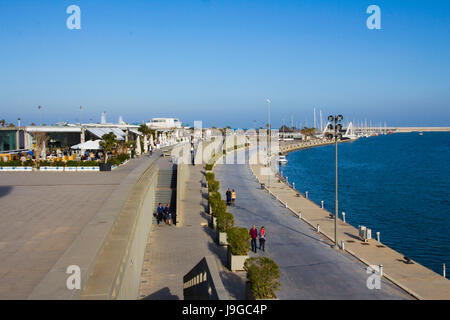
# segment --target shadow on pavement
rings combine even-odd
[[[164,288],[159,290],[147,296],[142,298],[142,300],[180,300],[180,296],[179,298],[178,295],[175,295],[171,294],[170,289],[167,287]]]
[[[13,187],[9,186],[0,186],[0,197],[2,197],[7,195],[12,191]]]

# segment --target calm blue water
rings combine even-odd
[[[417,133],[403,133],[360,139],[356,141],[338,145],[339,159],[339,213],[346,211],[346,221],[354,226],[365,225],[372,229],[372,236],[375,237],[375,232],[380,231],[382,242],[442,275],[442,264],[446,263],[449,270],[450,262],[450,133],[424,133],[422,137]],[[288,164],[280,167],[280,171],[291,182],[295,182],[296,188],[302,192],[309,191],[309,198],[317,203],[324,199],[326,209],[334,213],[334,146],[325,146],[291,153],[287,156]]]

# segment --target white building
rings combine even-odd
[[[181,124],[182,125],[180,120],[176,118],[153,118],[150,122],[146,123],[147,126],[152,129],[176,129],[181,128]]]

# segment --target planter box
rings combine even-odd
[[[15,167],[17,168],[16,171],[26,172],[30,172],[33,171],[33,167]]]
[[[34,169],[31,167],[0,167],[0,173],[1,171],[16,172],[21,172],[30,171],[30,172]]]
[[[65,170],[67,172],[76,172],[77,171],[77,167],[66,167]]]
[[[93,166],[89,167],[77,167],[77,172],[86,172],[99,171],[99,168],[101,167],[96,166]]]
[[[247,255],[239,256],[231,254],[231,250],[229,248],[228,251],[228,265],[230,270],[233,271],[244,271],[244,265],[245,261],[250,257]]]
[[[44,166],[46,167],[40,167],[40,171],[64,171],[64,167],[50,167]]]
[[[110,163],[100,163],[100,171],[111,171],[111,167],[112,167]]]
[[[228,245],[227,238],[227,233],[225,232],[221,232],[217,229],[216,235],[216,239],[219,245],[225,246]]]
[[[210,224],[211,228],[216,229],[217,227],[217,218],[213,216],[211,216]]]

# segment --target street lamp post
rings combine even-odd
[[[335,241],[334,248],[338,249],[337,223],[338,221],[338,147],[337,140],[342,136],[340,133],[342,126],[340,123],[343,119],[342,115],[333,116],[331,115],[327,118],[332,124],[334,121],[334,127],[331,123],[329,126],[329,129],[334,130],[334,134],[330,134],[335,138],[335,215],[334,219],[335,227]]]
[[[268,154],[268,189],[270,193],[270,183],[271,165],[271,134],[270,115],[270,106],[271,102],[270,99],[267,99],[266,101],[268,105],[268,134],[267,132],[268,139],[267,137],[268,142],[267,146]]]
[[[40,112],[40,126],[42,126],[42,106],[39,105],[38,108]]]
[[[82,124],[82,106],[80,106],[80,127]]]

